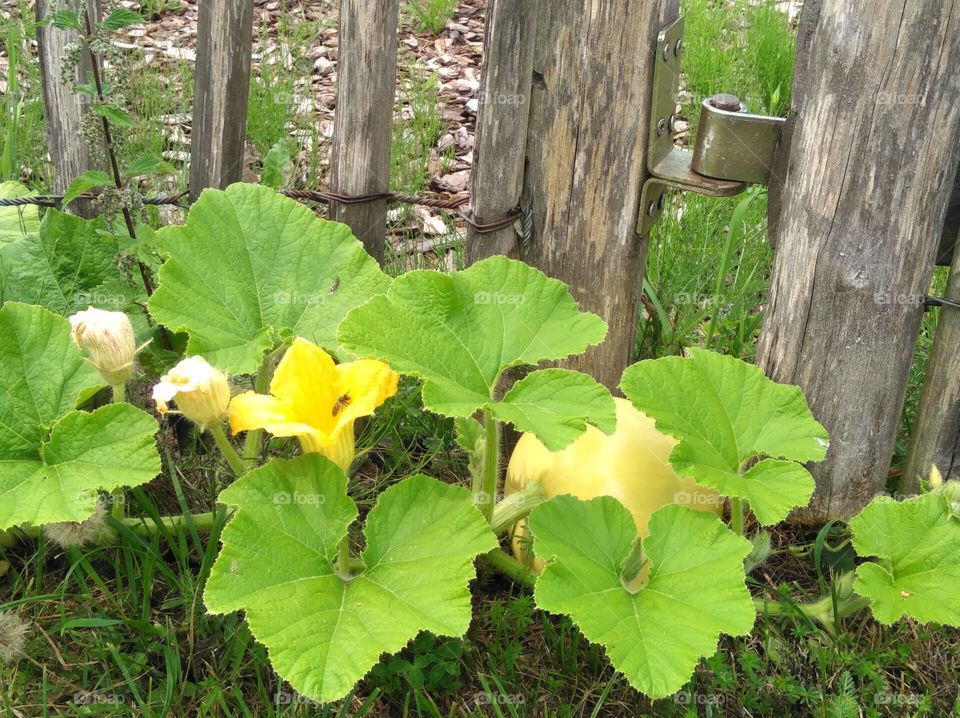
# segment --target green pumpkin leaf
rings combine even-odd
[[[518,427],[533,431],[545,444],[562,448],[583,431],[584,421],[609,429],[616,409],[608,392],[590,379],[574,379],[571,372],[538,372],[536,378],[519,382],[501,402],[495,400],[494,389],[503,372],[510,367],[560,359],[581,352],[603,340],[607,326],[597,315],[581,312],[565,285],[524,263],[496,256],[453,274],[415,270],[396,279],[387,294],[376,297],[349,313],[338,330],[339,343],[351,353],[388,362],[394,370],[422,378],[424,407],[447,416],[464,417],[487,407],[504,420],[518,422]],[[531,406],[532,397],[543,398],[552,384],[562,395],[551,406],[536,410]]]
[[[39,229],[40,221],[38,207],[33,205],[24,205],[26,206],[0,207],[0,247],[10,242],[15,241],[36,233]],[[24,186],[14,181],[0,182],[0,199],[11,199],[28,196],[34,193]]]
[[[319,219],[308,208],[265,187],[237,183],[224,191],[206,189],[191,209],[185,225],[160,229],[155,242],[167,259],[161,269],[159,286],[148,304],[154,318],[174,331],[189,333],[188,353],[201,355],[219,369],[233,373],[252,373],[259,366],[263,354],[279,345],[281,335],[301,336],[331,351],[336,351],[335,329],[347,311],[388,288],[390,281],[345,225]]]
[[[586,430],[586,419],[606,433],[611,435],[616,427],[616,408],[609,391],[593,378],[583,373],[560,369],[546,369],[533,372],[514,384],[501,401],[492,404],[493,413],[496,418],[513,424],[518,430],[531,432],[538,436],[550,451],[559,451],[577,439]]]
[[[62,315],[68,315],[90,306],[113,311],[124,310],[138,294],[118,269],[116,259],[119,249],[117,241],[104,231],[104,220],[88,220],[51,209],[46,212],[38,234],[0,247],[0,297],[5,301],[16,301],[44,306]]]
[[[244,610],[253,635],[266,646],[276,672],[304,695],[324,703],[343,697],[377,662],[383,652],[396,652],[423,629],[439,635],[460,636],[468,629],[471,613],[468,584],[475,574],[473,559],[496,546],[496,539],[466,490],[423,476],[410,477],[384,491],[366,519],[363,569],[346,580],[336,573],[338,544],[358,515],[356,507],[346,494],[346,476],[332,462],[316,454],[307,454],[291,461],[275,460],[242,478],[221,494],[222,501],[238,509],[221,536],[223,545],[205,590],[205,604],[213,614]]]
[[[626,369],[620,387],[636,407],[654,419],[659,430],[680,440],[670,455],[670,463],[680,476],[690,477],[728,497],[745,499],[762,526],[781,522],[793,508],[807,504],[815,486],[809,472],[797,462],[822,460],[828,447],[826,430],[814,419],[798,386],[780,385],[767,378],[759,368],[735,358],[699,349],[690,349],[690,358],[671,357],[642,361]],[[770,457],[745,470],[745,464],[758,457]]]
[[[960,627],[960,522],[954,519],[948,500],[939,493],[930,493],[899,502],[889,497],[877,497],[848,523],[853,533],[853,546],[860,557],[877,557],[879,562],[864,563],[857,568],[854,589],[858,594],[872,599],[871,609],[876,619],[885,624],[892,624],[904,615],[921,622],[933,622]]]
[[[752,549],[749,541],[734,534],[715,516],[678,505],[667,505],[650,516],[649,537],[642,544],[649,566],[648,583],[634,594],[623,586],[620,573],[637,537],[635,522],[628,510],[611,497],[600,497],[587,502],[563,495],[537,507],[528,518],[537,556],[548,562],[535,587],[535,602],[541,609],[570,616],[588,640],[603,645],[611,662],[636,689],[652,698],[666,697],[680,689],[689,679],[700,659],[715,652],[720,634],[746,635],[755,621],[754,605],[745,584],[743,561]]]
[[[0,466],[0,529],[23,523],[38,525],[62,521],[81,521],[93,514],[97,491],[146,483],[160,472],[160,464],[155,445],[156,420],[131,405],[111,405],[90,413],[73,411],[76,401],[85,390],[103,383],[98,373],[85,362],[70,338],[69,322],[40,307],[8,302],[0,311]]]

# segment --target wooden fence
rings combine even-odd
[[[806,0],[800,30],[792,108],[770,187],[771,238],[776,248],[769,303],[758,349],[758,363],[776,380],[799,384],[832,437],[828,459],[813,468],[818,487],[812,506],[796,518],[813,522],[850,515],[885,487],[923,307],[960,150],[960,4],[862,0]],[[522,258],[568,283],[583,307],[601,314],[611,327],[605,344],[570,362],[613,388],[633,355],[647,240],[638,230],[640,188],[646,179],[653,69],[662,49],[655,46],[659,29],[680,15],[679,0],[550,0],[489,0],[470,203],[476,221],[496,220],[520,205],[532,220],[532,237],[525,245],[512,225],[487,234],[468,230],[468,260],[501,254]],[[388,192],[397,52],[398,0],[341,0],[337,106],[331,165],[331,191],[353,196]],[[200,12],[190,182],[191,197],[205,187],[223,187],[241,178],[250,65],[253,0],[204,0]],[[912,491],[932,463],[957,474],[960,439],[960,311],[944,307],[902,487]],[[74,130],[82,109],[55,82],[59,43],[45,30],[40,37],[45,79],[49,145],[56,164],[58,190],[89,165]],[[382,261],[386,228],[386,200],[355,204],[331,203],[331,216],[350,225],[370,253]],[[949,294],[960,297],[960,267],[955,256]]]

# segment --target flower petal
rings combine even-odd
[[[334,425],[332,410],[338,396],[336,367],[332,358],[321,348],[302,338],[297,338],[286,352],[278,365],[270,386],[271,394],[284,402],[295,411],[301,421],[327,434],[332,432]]]
[[[341,393],[350,396],[350,402],[336,417],[338,426],[348,422],[353,422],[356,418],[369,415],[397,391],[399,375],[383,362],[374,360],[360,360],[339,365],[335,368],[338,375],[338,388]]]
[[[234,434],[251,429],[264,429],[275,436],[288,437],[314,433],[314,428],[305,422],[290,404],[271,396],[257,394],[253,392],[246,392],[233,398],[229,407],[229,421],[231,430]]]

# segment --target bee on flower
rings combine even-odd
[[[261,428],[278,437],[298,437],[303,451],[323,454],[347,471],[355,456],[354,422],[359,418],[370,415],[397,391],[399,376],[384,363],[376,360],[361,360],[337,365],[323,349],[304,339],[298,337],[286,352],[277,367],[271,383],[269,395],[246,392],[235,397],[229,406],[229,422],[233,433]]]

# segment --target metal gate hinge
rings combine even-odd
[[[713,196],[732,196],[744,191],[748,183],[766,184],[785,120],[781,118],[750,114],[738,98],[732,95],[715,95],[702,101],[699,127],[693,152],[676,147],[673,140],[680,80],[680,61],[683,51],[684,20],[682,15],[661,30],[658,36],[654,70],[648,145],[647,168],[650,177],[642,187],[638,233],[645,236],[662,214],[666,192],[672,188]]]

